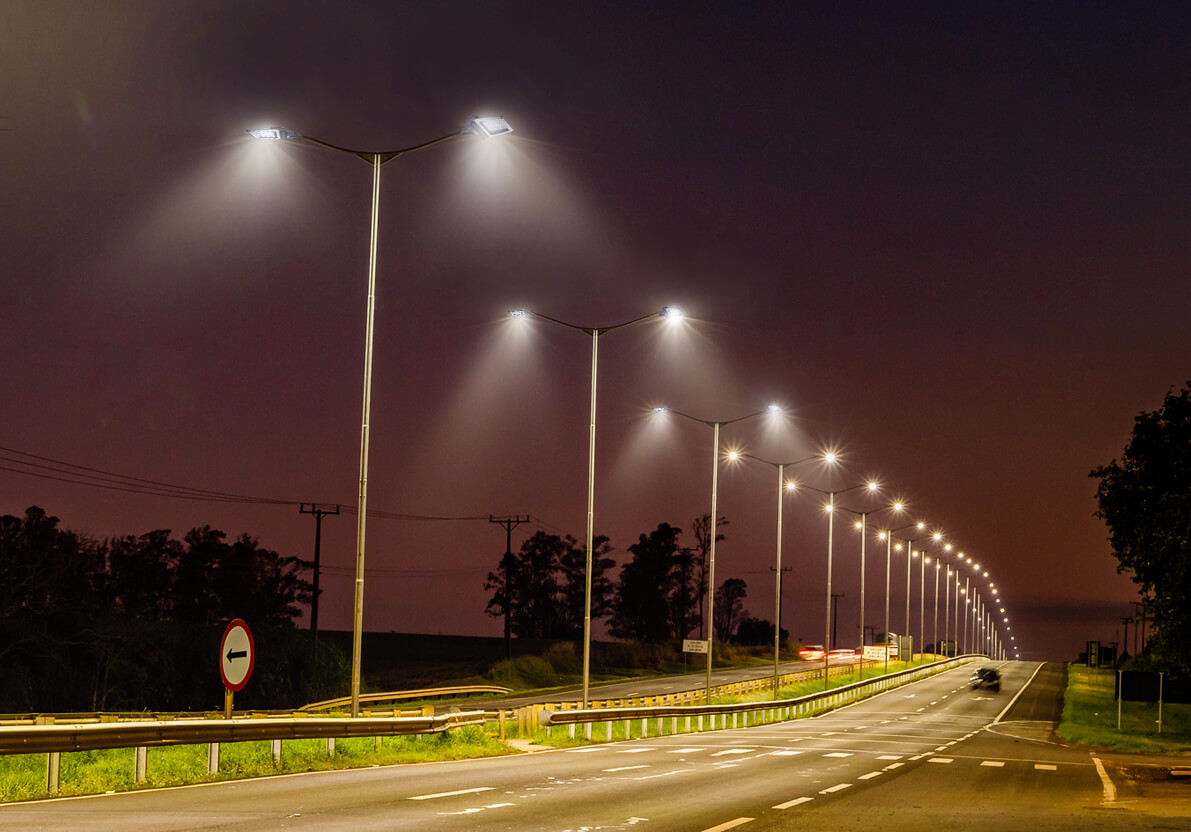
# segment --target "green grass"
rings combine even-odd
[[[274,764],[269,741],[222,744],[219,770],[215,776],[207,773],[207,745],[190,745],[149,748],[147,760],[147,783],[134,783],[134,749],[113,749],[62,754],[59,795],[79,795],[234,779],[286,773],[475,758],[514,753],[514,749],[476,727],[466,727],[455,731],[417,736],[385,737],[378,751],[372,738],[337,739],[333,757],[327,754],[326,740],[286,740],[280,764]],[[0,803],[46,797],[46,754],[0,756]]]
[[[1125,701],[1121,704],[1121,726],[1117,729],[1118,705],[1114,698],[1114,671],[1070,665],[1062,720],[1057,732],[1061,738],[1073,743],[1132,753],[1191,755],[1191,705],[1164,704],[1162,708],[1162,733],[1158,733],[1158,704]]]

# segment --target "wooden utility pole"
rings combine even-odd
[[[529,522],[529,516],[514,515],[498,518],[490,514],[489,522],[503,526],[506,531],[506,553],[502,560],[504,588],[504,636],[507,658],[512,659],[511,642],[511,619],[510,615],[512,603],[512,566],[513,556],[511,550],[511,531],[521,524]]]
[[[323,517],[329,515],[338,515],[340,511],[340,505],[329,506],[321,504],[307,504],[303,503],[300,507],[300,514],[312,514],[316,520],[316,530],[313,567],[313,588],[311,604],[311,624],[310,628],[316,640],[318,635],[318,618],[320,587],[321,557],[320,553],[321,545],[321,525]]]

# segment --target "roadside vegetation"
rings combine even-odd
[[[1057,732],[1063,739],[1073,743],[1131,753],[1191,755],[1191,705],[1163,704],[1161,733],[1158,733],[1158,704],[1127,701],[1122,703],[1120,729],[1117,728],[1118,704],[1114,697],[1114,671],[1071,665],[1068,672],[1068,682],[1062,719]]]
[[[59,797],[249,778],[278,774],[477,758],[515,753],[515,749],[479,727],[466,727],[449,733],[383,738],[379,750],[372,738],[337,739],[331,755],[324,740],[286,740],[280,763],[274,763],[269,740],[222,744],[219,774],[207,773],[207,745],[188,745],[151,748],[147,757],[147,782],[135,784],[133,749],[112,749],[62,754]],[[0,803],[46,797],[46,754],[0,756]]]

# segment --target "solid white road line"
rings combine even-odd
[[[650,767],[646,765],[635,765],[631,766],[616,767],[602,770],[606,773],[611,773],[632,770],[637,770]]]
[[[424,795],[410,797],[409,800],[426,800],[439,798],[466,794],[470,794],[494,790],[494,787],[478,787],[474,788],[447,792]]]
[[[1103,803],[1110,803],[1116,801],[1116,787],[1107,773],[1100,759],[1093,755],[1093,762],[1102,781],[1103,789]]]

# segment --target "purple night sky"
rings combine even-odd
[[[470,114],[504,114],[517,132],[501,141],[458,140],[395,160],[383,167],[369,507],[391,516],[369,520],[365,628],[498,636],[502,623],[484,615],[484,580],[505,547],[488,515],[531,514],[513,544],[540,528],[584,537],[590,339],[540,320],[513,323],[505,311],[523,306],[583,326],[607,326],[674,304],[688,312],[681,326],[647,322],[601,338],[595,521],[622,563],[636,537],[665,521],[685,529],[710,507],[711,430],[649,410],[660,403],[709,420],[731,420],[776,401],[786,409],[777,425],[758,418],[724,429],[723,445],[782,462],[834,447],[845,461],[836,472],[796,469],[811,486],[841,488],[872,477],[989,570],[1005,598],[1023,658],[1072,659],[1087,639],[1115,640],[1137,594],[1110,554],[1087,472],[1121,454],[1135,416],[1190,379],[1191,166],[1186,3],[888,4],[541,2],[177,2],[9,0],[0,9],[1,354],[5,357],[0,514],[38,505],[95,538],[208,524],[288,554],[311,557],[315,524],[296,502],[356,503],[371,168],[364,162],[302,142],[256,142],[244,128],[280,125],[336,144],[376,151],[407,147],[456,130]],[[763,465],[722,465],[718,508],[731,522],[717,551],[716,578],[744,577],[751,614],[772,619],[775,473]],[[827,529],[820,501],[807,494],[786,500],[784,621],[794,637],[823,642]],[[324,520],[322,628],[350,630],[355,517]],[[295,504],[199,501],[72,484],[17,451],[144,479]],[[841,642],[859,641],[859,538],[843,523],[834,534]],[[867,624],[884,617],[884,547],[869,545]],[[893,630],[906,602],[895,580]],[[839,502],[868,508],[857,491]]]

